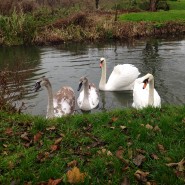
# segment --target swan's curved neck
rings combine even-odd
[[[105,90],[106,82],[106,61],[104,61],[104,63],[102,67],[101,80],[100,78],[99,89],[101,90]]]
[[[148,104],[152,106],[153,106],[154,102],[154,79],[152,79],[149,83],[149,91]]]
[[[54,117],[54,113],[53,98],[52,87],[50,83],[49,82],[46,86],[46,88],[48,92],[48,102],[47,113],[46,118],[53,118]]]

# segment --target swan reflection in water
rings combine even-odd
[[[114,92],[106,91],[100,91],[100,101],[99,110],[106,111],[111,110],[113,107],[118,109],[131,107],[131,106],[133,102],[133,98],[132,91],[112,91]]]

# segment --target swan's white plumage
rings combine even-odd
[[[99,103],[99,95],[98,91],[93,83],[88,83],[88,79],[86,77],[83,77],[80,79],[80,83],[83,83],[83,87],[84,86],[82,91],[81,91],[77,100],[77,103],[80,109],[86,111],[88,111],[97,107]]]
[[[133,90],[134,82],[138,77],[140,73],[138,69],[134,65],[130,64],[120,64],[114,67],[114,68],[111,74],[108,79],[107,84],[106,81],[106,62],[105,58],[101,58],[100,60],[101,62],[102,72],[102,76],[100,80],[99,87],[100,90],[109,91],[114,91],[129,90]]]
[[[149,78],[146,76],[151,74],[148,74],[144,76],[135,80],[133,92],[133,102],[132,106],[135,108],[140,109],[148,106],[159,107],[161,106],[161,99],[157,91],[155,90],[157,89],[153,89],[153,105],[151,105],[149,104],[149,100],[150,92],[149,94],[150,84],[147,85],[145,89],[143,89],[144,84],[143,81],[147,78]]]

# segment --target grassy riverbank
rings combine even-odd
[[[135,6],[127,4],[118,4],[119,12],[115,11],[115,4],[110,4],[109,6],[104,2],[100,10],[94,10],[92,4],[82,4],[84,5],[78,4],[71,6],[60,8],[49,8],[47,7],[34,9],[33,4],[32,6],[33,10],[26,12],[13,10],[6,15],[0,15],[0,45],[27,45],[32,44],[41,45],[62,43],[72,41],[72,42],[93,41],[108,39],[114,39],[125,40],[133,38],[150,37],[183,36],[185,33],[185,14],[184,10],[185,6],[183,0],[174,2],[169,1],[170,11],[144,12],[139,7],[140,4],[136,4]],[[138,13],[128,13],[134,11]]]
[[[25,115],[9,114],[4,112],[0,112],[0,149],[1,153],[0,158],[0,184],[70,184],[74,184],[78,182],[82,184],[125,184],[137,184],[137,183],[154,185],[159,184],[167,185],[172,184],[179,185],[184,184],[185,180],[184,157],[185,135],[185,107],[178,107],[166,106],[159,109],[148,108],[140,111],[133,109],[117,110],[109,112],[85,115],[77,115],[50,120],[46,120],[40,117],[33,117]]]

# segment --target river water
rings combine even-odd
[[[24,69],[29,70],[29,75],[24,81],[24,85],[27,90],[27,92],[22,100],[20,101],[25,103],[26,108],[23,112],[35,115],[46,115],[47,99],[47,93],[44,88],[38,92],[33,92],[32,88],[37,79],[44,75],[49,78],[52,84],[53,90],[55,93],[62,85],[68,85],[73,88],[77,98],[80,93],[77,91],[79,78],[82,76],[87,75],[89,81],[94,83],[98,87],[101,74],[101,70],[99,67],[99,61],[101,57],[105,57],[107,61],[107,76],[109,76],[114,66],[118,64],[123,64],[127,63],[135,65],[140,70],[142,76],[148,73],[152,73],[155,78],[155,87],[162,99],[162,104],[166,104],[181,105],[185,103],[185,39],[149,39],[147,40],[139,40],[131,42],[115,42],[88,44],[77,44],[73,43],[54,46],[30,47],[12,47],[0,48],[0,66],[1,70],[8,64],[9,68],[15,69],[15,64],[20,63]],[[104,111],[119,108],[124,108],[131,107],[133,99],[132,95],[132,91],[112,92],[104,92],[100,91],[100,103],[98,108],[92,111],[93,112]],[[80,113],[79,109],[76,113]]]

